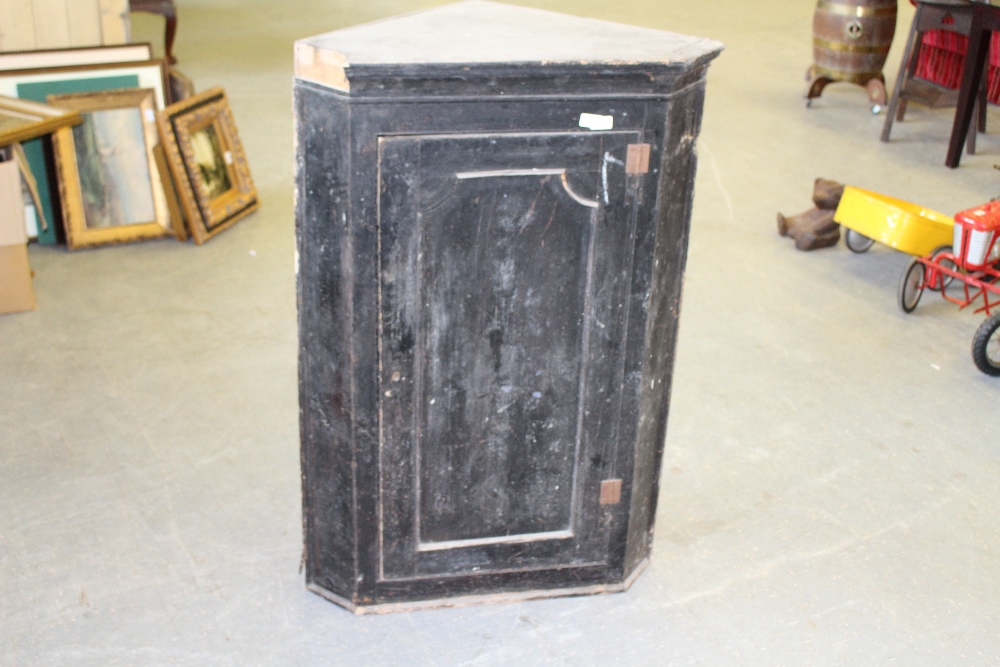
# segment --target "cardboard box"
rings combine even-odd
[[[33,310],[35,306],[27,248],[27,238],[19,168],[15,160],[0,163],[0,314]]]

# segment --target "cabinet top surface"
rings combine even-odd
[[[370,66],[508,63],[559,64],[635,64],[682,65],[721,51],[722,44],[714,40],[481,0],[466,1],[369,23],[303,39],[296,43],[296,73],[304,78],[317,79],[308,72],[318,66],[338,68],[345,77],[350,66]]]

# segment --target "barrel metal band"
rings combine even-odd
[[[873,79],[881,79],[882,75],[882,71],[870,72],[865,72],[849,71],[830,68],[817,65],[813,65],[811,72],[813,79],[821,78],[825,78],[837,81],[844,81],[864,85]]]
[[[867,17],[895,16],[897,12],[896,6],[864,6],[830,2],[829,0],[818,0],[816,11],[823,11],[832,14],[862,18]]]
[[[872,45],[850,44],[823,39],[818,37],[814,37],[813,42],[814,46],[832,51],[856,53],[888,54],[890,47],[889,45]]]

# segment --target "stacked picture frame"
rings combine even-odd
[[[225,92],[221,87],[216,87],[174,104],[158,115],[165,161],[172,176],[178,202],[186,224],[183,228],[200,244],[219,233],[258,208],[259,203],[247,160]]]
[[[225,92],[219,87],[174,102],[167,61],[153,58],[149,44],[128,45],[0,53],[0,95],[28,104],[45,105],[77,115],[75,125],[56,128],[50,135],[25,141],[24,154],[40,195],[38,241],[43,244],[66,243],[69,250],[167,237],[202,243],[258,208],[257,194]]]
[[[73,248],[163,237],[174,234],[159,171],[152,152],[159,143],[155,107],[155,90],[150,88],[134,88],[47,96],[49,103],[79,111],[85,120],[80,126],[58,130],[52,138],[67,242]]]

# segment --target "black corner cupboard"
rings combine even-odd
[[[295,47],[296,190],[301,446],[307,585],[313,591],[358,613],[490,601],[625,590],[649,559],[668,406],[706,71],[723,47],[715,41],[476,0],[303,39]]]

